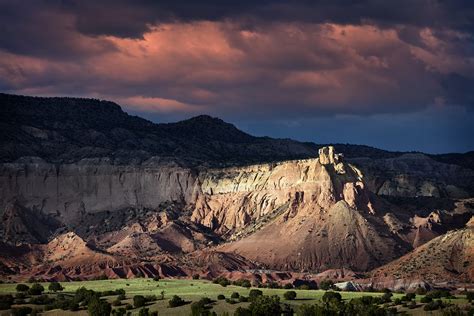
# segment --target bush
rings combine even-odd
[[[442,301],[440,300],[435,300],[437,301],[433,301],[425,305],[423,309],[426,311],[430,311],[439,309],[444,307],[444,305]]]
[[[256,289],[251,289],[249,293],[249,300],[251,301],[257,297],[264,295],[262,294],[264,293],[260,290]]]
[[[321,289],[326,291],[333,288],[334,285],[333,281],[329,280],[324,280],[320,282],[319,287]]]
[[[133,307],[131,304],[126,304],[125,308],[126,310],[130,310],[134,308]]]
[[[414,293],[407,293],[405,296],[407,299],[408,300],[410,301],[416,298],[416,294]]]
[[[213,280],[214,285],[215,284],[219,284],[224,287],[225,287],[231,284],[231,283],[227,278],[223,277],[219,277]]]
[[[294,291],[288,291],[284,293],[284,298],[287,300],[292,300],[296,299],[297,293]]]
[[[409,305],[407,305],[409,309],[413,309],[417,307],[417,306],[416,302],[412,300],[413,301],[409,301],[411,302],[407,304]]]
[[[422,303],[428,303],[432,302],[433,299],[432,298],[428,296],[425,296],[421,298],[420,301]]]
[[[14,299],[12,295],[0,295],[0,310],[5,310],[10,309],[10,308],[14,301]]]
[[[18,284],[16,287],[16,291],[19,292],[27,292],[29,290],[29,286],[28,286],[24,284]]]
[[[247,299],[249,298],[241,295],[239,298],[239,302],[248,302],[249,299]]]
[[[218,300],[224,300],[225,298],[226,297],[222,294],[219,294],[217,297]]]
[[[226,303],[231,304],[235,304],[238,303],[234,300],[230,298],[226,298],[225,301]]]
[[[155,281],[159,281],[161,279],[160,276],[156,275],[158,276],[156,276],[152,279]]]
[[[425,295],[427,292],[425,288],[419,287],[418,287],[415,292],[416,295]]]
[[[108,302],[97,297],[94,297],[89,301],[88,306],[88,312],[90,316],[109,316],[111,312],[111,306]]]
[[[277,315],[281,315],[282,309],[281,311],[280,300],[278,296],[257,296],[254,300],[250,305],[249,308],[253,315],[260,315],[264,316]]]
[[[246,308],[240,307],[239,307],[235,310],[234,315],[235,316],[252,316],[252,314],[251,310]]]
[[[210,315],[209,309],[211,308],[206,305],[210,304],[213,301],[208,298],[202,298],[202,299],[196,302],[193,302],[191,305],[191,315],[194,316],[205,316]]]
[[[323,302],[327,303],[333,300],[340,301],[342,300],[342,297],[340,293],[335,292],[331,291],[326,291],[328,292],[325,292],[322,298]],[[363,297],[360,299],[364,299]]]
[[[44,288],[41,284],[37,283],[36,283],[31,286],[32,287],[28,290],[28,294],[33,295],[40,295],[44,292]]]
[[[240,279],[238,280],[233,282],[234,285],[243,287],[248,288],[252,287],[251,286],[251,282],[249,280],[245,279]]]
[[[293,289],[294,287],[291,283],[287,283],[282,287],[285,289]]]
[[[234,292],[231,294],[231,298],[236,299],[240,297],[238,296],[240,296],[238,292]]]
[[[383,303],[387,303],[391,302],[391,297],[393,296],[392,293],[388,292],[387,292],[383,294],[381,298],[381,299]]]
[[[142,316],[149,316],[149,309],[147,308],[143,308],[139,310],[139,314],[137,315]]]
[[[39,305],[45,305],[50,304],[54,302],[54,299],[50,298],[46,295],[40,295],[38,296],[32,297],[29,302],[32,304]]]
[[[64,289],[60,283],[58,282],[51,282],[48,287],[48,290],[54,292],[63,291]]]
[[[299,286],[298,289],[303,290],[310,290],[310,286],[307,284],[303,284]]]
[[[192,277],[193,280],[199,280],[200,278],[199,274],[194,274]]]
[[[176,295],[174,295],[169,301],[168,303],[169,307],[176,307],[181,306],[186,304],[186,303],[183,299]]]
[[[140,295],[135,295],[133,298],[133,304],[134,308],[137,308],[145,306],[146,302],[146,300],[144,296]]]
[[[20,307],[12,308],[11,313],[11,315],[16,316],[26,316],[32,313],[32,309],[31,307],[27,307],[23,306],[24,307]]]

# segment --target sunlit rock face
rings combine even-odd
[[[291,211],[292,216],[300,212],[310,213],[317,210],[327,211],[337,202],[343,200],[351,207],[365,211],[372,211],[372,207],[368,197],[360,171],[353,166],[342,162],[342,156],[335,153],[333,147],[325,147],[320,150],[319,158],[258,165],[246,167],[212,170],[200,175],[199,180],[202,184],[196,202],[192,220],[199,222],[208,227],[224,231],[243,228],[252,221],[274,213]]]

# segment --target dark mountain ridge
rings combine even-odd
[[[58,97],[36,97],[15,95],[0,93],[0,162],[12,162],[22,157],[39,157],[51,163],[71,163],[86,158],[110,158],[114,164],[139,163],[156,156],[186,165],[207,165],[211,166],[240,165],[317,157],[317,149],[325,145],[291,140],[252,136],[221,120],[207,115],[202,115],[174,123],[156,124],[145,119],[127,114],[116,103],[97,99]],[[335,144],[336,151],[343,152],[346,158],[368,157],[374,159],[397,158],[405,152],[392,152],[363,145]],[[444,163],[455,164],[472,169],[474,168],[474,151],[463,154],[426,155],[433,159]]]

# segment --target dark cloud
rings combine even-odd
[[[457,106],[472,110],[474,78],[474,1],[403,0],[397,1],[364,0],[352,1],[223,1],[211,0],[195,1],[53,0],[19,1],[0,0],[0,90],[22,94],[85,96],[115,100],[131,110],[175,117],[205,113],[244,120],[254,117],[271,120],[328,117],[347,115],[365,117],[370,115],[418,113],[428,108]]]

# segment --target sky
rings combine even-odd
[[[464,152],[474,149],[474,0],[417,0],[381,1],[377,0],[269,1],[228,1],[206,0],[199,1],[49,0],[24,1],[0,0],[0,92],[26,95],[90,97],[115,101],[128,112],[158,122],[169,122],[204,114],[219,117],[254,135],[288,138],[319,143],[344,143],[363,144],[389,150],[422,151],[431,153]]]

